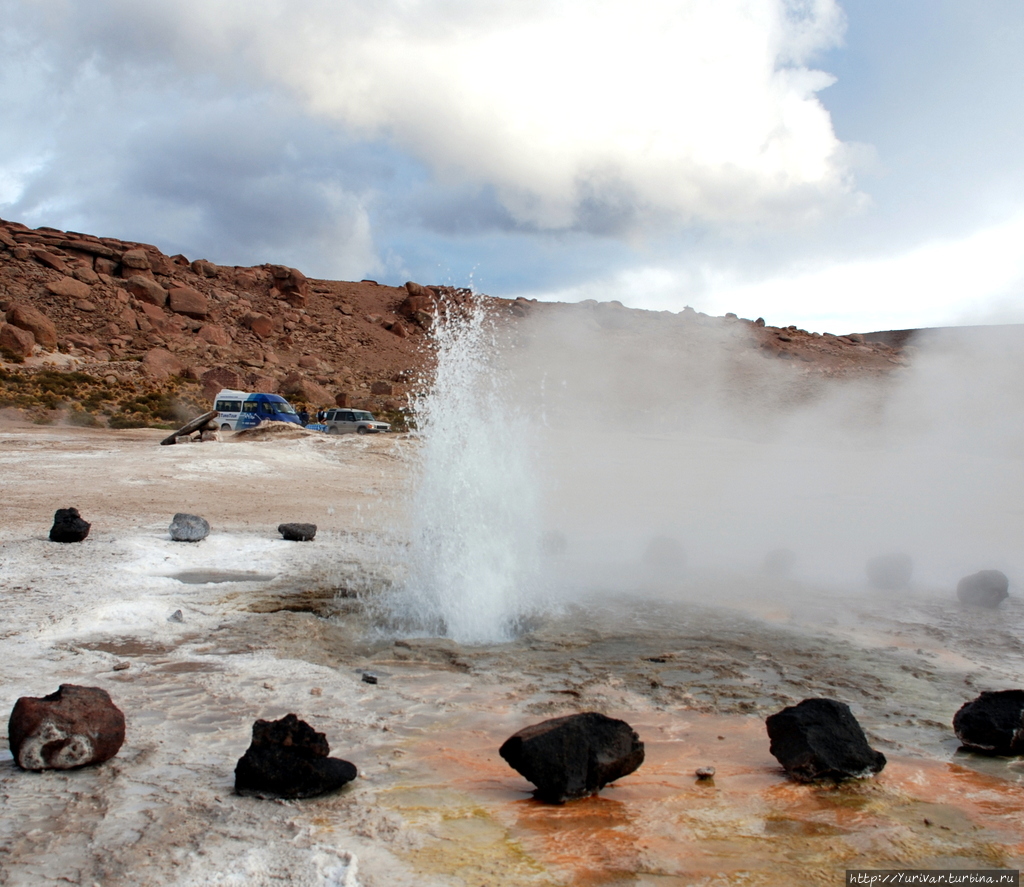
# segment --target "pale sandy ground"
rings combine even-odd
[[[844,868],[1021,866],[1024,789],[1017,761],[989,762],[958,754],[948,723],[957,706],[980,690],[1014,686],[1022,671],[1024,610],[1015,598],[1000,613],[966,613],[936,596],[831,598],[737,581],[703,588],[704,606],[682,603],[654,587],[628,605],[597,594],[538,619],[528,634],[510,644],[465,648],[441,639],[396,639],[374,631],[357,598],[386,582],[400,543],[409,441],[394,437],[282,440],[158,447],[163,431],[117,431],[0,426],[0,676],[3,712],[21,695],[45,695],[64,682],[104,687],[127,715],[127,741],[116,758],[100,767],[37,774],[18,771],[6,751],[0,763],[0,882],[9,884],[192,885],[647,885],[841,883]],[[501,762],[495,750],[512,731],[544,717],[589,708],[626,718],[646,741],[648,760],[637,773],[588,801],[552,808],[532,801],[528,784]],[[768,754],[763,716],[809,694],[849,701],[890,764],[877,780],[836,790],[792,785]],[[327,734],[333,753],[358,765],[360,778],[336,795],[300,802],[261,801],[232,794],[234,764],[248,745],[252,721],[291,712]],[[59,545],[46,539],[55,508],[76,505],[94,527],[82,545]],[[196,545],[170,542],[166,526],[180,509],[207,517],[210,538]],[[321,528],[313,544],[286,543],[275,531],[284,520],[313,521]],[[248,580],[187,585],[173,576],[191,571],[252,573]],[[694,781],[693,770],[709,763],[719,770],[711,785]],[[364,668],[379,675],[377,686],[361,681]]]

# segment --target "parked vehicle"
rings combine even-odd
[[[283,398],[275,394],[263,393],[251,393],[226,389],[219,392],[215,399],[214,407],[219,413],[217,420],[222,431],[238,430],[254,427],[265,420],[289,422],[302,424],[294,408]]]
[[[388,432],[391,424],[376,420],[370,412],[348,409],[333,409],[327,411],[324,423],[328,434],[356,433],[360,434]]]

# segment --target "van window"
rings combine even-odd
[[[242,402],[237,400],[223,400],[217,402],[215,405],[215,409],[220,412],[240,412]]]
[[[242,411],[246,413],[253,413],[257,412],[258,408],[261,405],[254,401],[247,401],[242,404]]]

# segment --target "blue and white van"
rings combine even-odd
[[[222,431],[239,430],[254,427],[265,420],[290,422],[301,425],[301,421],[293,407],[283,398],[275,394],[263,393],[254,393],[225,389],[217,394],[213,405],[220,415],[216,419]]]

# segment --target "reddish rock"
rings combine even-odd
[[[384,396],[390,396],[394,394],[393,386],[387,382],[380,381],[372,383],[370,394]]]
[[[141,302],[160,307],[166,306],[168,299],[168,292],[154,280],[140,275],[135,275],[128,278],[126,284],[127,290]]]
[[[170,289],[169,294],[169,307],[173,312],[197,319],[203,319],[209,315],[209,303],[206,296],[191,287],[181,286]]]
[[[15,705],[9,720],[9,735],[11,751],[18,766],[25,770],[66,769],[104,762],[117,754],[125,739],[125,717],[106,691],[100,688],[62,684],[56,692],[44,697],[20,697]]]
[[[71,277],[65,276],[55,281],[47,282],[46,287],[48,291],[55,295],[75,299],[81,299],[88,298],[91,292],[91,287],[88,285]]]
[[[280,391],[283,396],[307,403],[319,406],[332,403],[334,399],[330,392],[325,388],[317,383],[305,378],[298,373],[290,373],[280,384]]]
[[[230,334],[222,327],[211,324],[207,324],[200,328],[197,335],[199,339],[213,345],[224,346],[230,345],[232,341]]]
[[[72,334],[65,337],[65,342],[69,345],[80,349],[95,350],[99,347],[99,340],[94,336],[76,334]]]
[[[184,370],[185,366],[182,361],[169,351],[162,348],[154,348],[147,352],[142,361],[141,367],[144,374],[156,380],[165,380],[171,376],[178,375]]]
[[[254,312],[250,312],[241,318],[241,323],[262,339],[271,335],[273,331],[273,322],[271,318],[266,315]]]
[[[75,309],[81,312],[89,313],[94,312],[97,310],[96,304],[87,300],[79,300],[74,303]]]
[[[212,369],[203,374],[201,380],[204,396],[208,399],[212,400],[220,390],[225,389],[241,390],[245,382],[237,372],[222,367]]]
[[[334,401],[337,407],[347,408],[352,406],[352,398],[350,394],[341,392],[336,395]]]
[[[176,266],[170,258],[161,254],[149,254],[151,269],[152,273],[170,277],[176,271]]]
[[[65,239],[59,244],[62,249],[68,249],[98,257],[117,260],[120,258],[120,253],[109,247],[97,241],[86,239]]]
[[[402,339],[407,338],[409,334],[401,322],[396,321],[389,327],[389,331]]]
[[[140,311],[151,321],[162,323],[168,318],[163,309],[154,304],[146,302],[141,302],[139,306]]]
[[[9,248],[13,248],[17,246],[17,242],[6,229],[0,227],[0,243]]]
[[[103,275],[113,276],[117,269],[119,263],[115,260],[98,256],[94,259],[93,268],[97,273]]]
[[[6,310],[6,319],[9,324],[32,333],[36,343],[45,348],[52,349],[57,346],[57,335],[55,326],[42,312],[31,306],[23,304],[13,304]]]
[[[91,265],[86,266],[81,265],[73,269],[72,275],[78,280],[91,286],[100,282],[100,276],[92,269]]]
[[[191,263],[191,269],[198,275],[209,278],[216,277],[218,270],[216,265],[204,259],[197,259]]]
[[[278,297],[284,299],[293,307],[299,308],[305,307],[309,290],[308,281],[301,271],[283,266],[273,265],[267,267],[271,273],[273,281],[272,288],[277,291]]]
[[[63,274],[67,272],[67,267],[62,259],[50,252],[39,248],[31,249],[31,254],[36,260],[49,267]]]
[[[122,272],[123,276],[130,276],[131,273],[138,271],[147,271],[151,270],[151,264],[149,256],[144,249],[139,248],[126,251],[121,258],[121,263],[124,269],[132,269],[129,273]]]
[[[241,288],[250,290],[255,288],[266,279],[266,275],[261,269],[253,268],[236,268],[234,274],[234,279],[235,285]]]
[[[35,340],[32,333],[8,323],[0,325],[0,353],[6,353],[17,359],[23,359],[30,356],[35,346]]]
[[[319,362],[317,358],[311,355],[303,355],[298,362],[299,366],[306,369],[315,369],[319,367]]]

